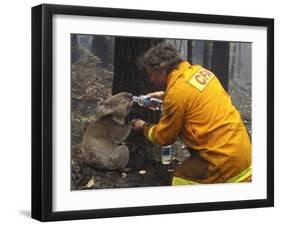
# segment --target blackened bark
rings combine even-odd
[[[147,74],[144,69],[139,67],[138,62],[139,57],[141,57],[145,51],[149,49],[153,46],[162,41],[158,39],[130,38],[120,37],[116,37],[115,40],[114,63],[114,76],[112,90],[113,95],[117,93],[125,91],[133,94],[134,95],[146,94],[157,90],[150,83]],[[127,139],[128,146],[130,151],[130,157],[128,167],[136,168],[144,166],[149,159],[154,159],[151,143],[143,136],[143,130],[139,131],[132,131],[130,135]],[[131,112],[128,117],[128,120],[140,118],[147,122],[156,123],[160,120],[160,112],[147,109],[139,106],[136,103],[132,108]]]
[[[236,45],[238,44],[234,43],[230,43],[230,57],[229,61],[230,59],[229,68],[230,66],[229,71],[229,80],[233,80],[235,71],[235,67],[237,59],[236,58],[236,54],[238,53]]]
[[[229,71],[229,42],[227,42],[217,41],[213,43],[212,64],[212,70],[218,78],[220,81],[225,90],[228,91]]]
[[[75,34],[71,34],[71,62],[72,64],[77,63],[75,62],[79,59],[79,55],[78,44],[77,35]]]
[[[203,67],[207,69],[211,69],[212,57],[213,46],[213,42],[211,41],[205,41],[204,52]]]
[[[193,51],[194,41],[190,40],[188,40],[187,53],[187,59],[190,64],[194,63],[193,62]]]
[[[163,40],[159,39],[133,38],[117,37],[115,39],[114,64],[114,77],[112,91],[113,95],[117,93],[125,91],[137,96],[137,95],[146,94],[150,92],[157,91],[155,87],[149,82],[147,74],[144,69],[138,66],[138,60],[143,54],[147,50]],[[138,106],[134,106],[131,113],[130,118],[141,118],[146,121],[153,122],[158,122],[160,117],[160,113],[149,110]]]
[[[107,68],[112,60],[112,54],[111,45],[112,41],[109,40],[113,38],[109,36],[103,36],[95,35],[92,41],[91,47],[91,51],[102,60],[102,65]]]

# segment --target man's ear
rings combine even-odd
[[[160,66],[160,70],[159,71],[162,76],[165,75],[167,75],[166,67],[164,63],[161,63]]]

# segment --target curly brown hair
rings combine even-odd
[[[163,42],[160,43],[146,51],[144,54],[139,60],[140,65],[144,67],[147,71],[148,73],[158,71],[164,69],[168,75],[173,69],[177,68],[178,64],[183,61],[178,54],[176,49],[173,45]]]

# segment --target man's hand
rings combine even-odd
[[[156,91],[158,92],[149,93],[146,95],[153,98],[157,98],[162,100],[164,95],[164,91]]]
[[[145,123],[146,122],[140,119],[133,119],[132,122],[132,129],[135,130],[139,130],[143,129],[143,126]]]

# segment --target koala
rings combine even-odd
[[[103,101],[99,102],[97,109],[96,120],[91,122],[84,134],[82,142],[82,154],[84,162],[88,165],[99,169],[108,170],[121,170],[126,167],[129,159],[129,151],[127,146],[121,143],[128,137],[131,130],[131,124],[126,124],[125,119],[130,111],[133,104],[132,95],[125,92],[123,92],[110,97]]]

